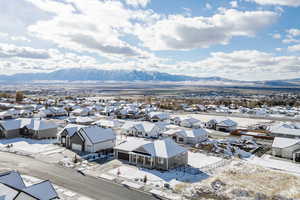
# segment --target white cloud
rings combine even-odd
[[[285,37],[282,41],[283,43],[287,44],[292,43],[296,43],[300,42],[300,40],[296,38],[296,37],[300,36],[300,29],[290,29],[286,30],[286,32],[287,33]]]
[[[14,36],[10,37],[11,40],[16,41],[21,41],[30,42],[31,40],[23,36]]]
[[[138,6],[139,8],[139,6],[144,8],[145,7],[149,4],[151,0],[126,0],[126,4],[130,5],[137,8]]]
[[[206,2],[205,7],[206,9],[211,10],[212,8],[211,4],[207,3]]]
[[[0,44],[0,58],[8,58],[15,57],[31,59],[46,59],[50,58],[50,55],[47,50],[37,49],[36,49],[29,47],[20,47],[13,45],[4,44]]]
[[[282,79],[287,78],[300,76],[300,58],[297,56],[275,56],[269,53],[253,50],[243,50],[239,51],[234,51],[230,53],[219,52],[211,53],[211,56],[206,59],[195,62],[186,62],[176,63],[178,72],[183,72],[189,69],[188,72],[184,72],[188,75],[209,76],[215,75],[230,78],[242,80],[254,80],[277,79]],[[270,73],[272,75],[270,78]]]
[[[257,4],[264,5],[271,5],[288,6],[296,7],[300,6],[300,0],[246,0],[249,1],[256,2]]]
[[[293,52],[298,51],[300,51],[300,44],[296,44],[298,45],[293,45],[288,47],[288,50]]]
[[[238,2],[236,1],[231,1],[230,4],[232,8],[237,8],[238,6]]]
[[[2,38],[7,37],[9,36],[7,35],[9,34],[5,33],[0,32],[0,37],[4,37]]]
[[[180,15],[173,15],[161,20],[154,24],[149,26],[141,26],[136,29],[136,34],[145,46],[153,50],[185,50],[197,48],[206,48],[212,45],[220,44],[224,45],[228,44],[232,37],[237,36],[254,36],[258,30],[262,29],[275,22],[278,16],[275,12],[267,11],[240,11],[233,9],[225,10],[221,13],[216,14],[211,17],[187,17]]]
[[[87,51],[88,52],[98,53],[99,55],[107,57],[111,59],[126,59],[129,57],[143,58],[149,56],[148,53],[136,47],[129,44],[121,38],[132,31],[134,25],[132,20],[149,21],[158,17],[160,17],[150,11],[134,10],[126,9],[122,3],[117,1],[105,1],[91,0],[83,1],[75,0],[73,1],[69,0],[73,4],[68,4],[55,2],[54,5],[47,3],[50,1],[38,1],[37,7],[38,6],[49,12],[54,12],[56,7],[59,5],[60,9],[52,19],[48,20],[42,20],[35,24],[28,27],[28,29],[32,35],[42,39],[51,41],[59,45],[59,47],[66,48],[76,51],[81,52]],[[33,4],[35,1],[31,0]]]
[[[278,33],[274,34],[271,36],[275,39],[280,39],[281,37],[282,36]]]
[[[290,29],[286,31],[288,32],[287,33],[291,35],[292,36],[300,36],[300,29]]]

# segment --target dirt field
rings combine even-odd
[[[234,161],[231,165],[219,170],[215,175],[205,180],[199,185],[194,188],[196,193],[199,195],[200,199],[206,195],[210,195],[214,199],[258,199],[262,200],[275,199],[300,199],[300,177],[264,168],[254,165],[249,164],[244,162]]]

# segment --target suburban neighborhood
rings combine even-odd
[[[0,0],[0,200],[300,200],[300,0]]]
[[[27,156],[39,161],[60,166],[74,170],[78,173],[121,185],[166,199],[190,199],[197,196],[201,197],[201,185],[207,180],[217,178],[221,170],[233,170],[238,166],[242,169],[251,166],[269,171],[275,170],[295,176],[299,176],[300,148],[300,123],[293,118],[282,114],[275,121],[273,117],[256,118],[255,114],[245,118],[241,112],[240,117],[233,114],[221,115],[213,110],[207,111],[208,105],[201,105],[202,110],[186,111],[182,109],[177,111],[159,108],[159,104],[142,102],[133,99],[121,100],[106,96],[105,98],[93,97],[61,99],[49,98],[44,102],[40,100],[36,102],[35,98],[25,97],[20,103],[11,98],[1,98],[1,107],[0,134],[1,132],[0,146],[1,152]],[[16,199],[28,195],[33,199],[40,199],[35,196],[50,190],[45,187],[37,185],[34,194],[28,193],[26,187],[15,186],[11,182],[0,182],[15,192]],[[19,171],[5,171],[2,180],[9,181],[14,178],[4,178],[18,176],[18,181],[22,183]],[[50,199],[58,198],[58,194],[49,181],[40,183],[51,186]],[[237,191],[229,191],[225,193],[234,199],[238,197]],[[8,115],[8,113],[18,113],[19,109],[24,113],[31,113],[31,115]],[[211,195],[215,195],[216,191],[210,191]],[[61,111],[56,114],[52,110]],[[76,112],[80,110],[89,112]],[[230,182],[221,184],[232,184]]]

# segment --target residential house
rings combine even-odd
[[[19,117],[20,113],[20,111],[15,109],[11,109],[1,112],[0,113],[0,119],[4,120],[7,119],[14,119]]]
[[[94,124],[99,126],[103,128],[113,128],[111,129],[120,128],[123,124],[123,122],[119,121],[121,120],[109,119],[102,119],[104,120],[100,120],[93,123]]]
[[[294,138],[300,138],[300,133],[299,124],[295,123],[279,123],[268,127],[267,129],[270,133],[271,136],[276,137]]]
[[[180,119],[180,123],[179,125],[183,127],[190,128],[200,128],[202,126],[201,121],[192,117],[185,117],[187,118],[182,118]]]
[[[11,172],[0,173],[0,199],[7,200],[52,200],[59,199],[59,197],[55,189],[49,180],[45,181],[32,185],[26,186],[21,176],[18,172],[14,171],[9,171]]]
[[[237,129],[237,123],[234,121],[230,119],[226,119],[221,118],[217,119],[212,119],[205,123],[205,127],[207,128],[214,129],[218,131],[229,132],[231,132]]]
[[[22,119],[16,119],[0,121],[0,137],[9,138],[11,138],[23,136],[29,137],[37,139],[50,138],[56,138],[57,130],[57,124],[51,121],[47,120],[20,118]]]
[[[93,114],[93,111],[87,108],[80,108],[73,110],[71,113],[75,116],[87,116]]]
[[[138,137],[142,137],[155,138],[159,137],[161,130],[159,126],[153,123],[147,122],[134,122],[126,121],[122,127],[121,126],[122,133],[126,135],[130,135]]]
[[[197,144],[204,141],[208,139],[208,133],[209,133],[206,129],[200,128],[196,129],[189,130],[185,129],[172,129],[162,133],[163,135],[163,136],[172,138],[175,142],[179,143],[190,144]]]
[[[57,136],[57,128],[58,128],[57,124],[52,121],[48,120],[32,119],[31,118],[30,122],[20,129],[20,135],[21,135],[37,139],[54,138],[58,137]]]
[[[186,165],[188,161],[188,151],[184,148],[175,143],[172,139],[168,138],[160,140],[150,141],[138,139],[134,140],[130,140],[115,147],[114,149],[116,158],[130,163],[140,167],[151,168],[162,170],[167,170],[181,166]]]
[[[68,125],[60,134],[61,141],[63,145],[70,149],[77,151],[81,151],[93,153],[98,152],[108,152],[112,151],[113,147],[115,146],[116,140],[116,135],[112,129],[107,129],[96,126],[85,126],[81,127],[77,125],[71,126],[73,125]]]
[[[68,124],[68,125],[64,127],[64,128],[58,135],[58,140],[63,147],[67,147],[68,148],[73,149],[72,147],[71,138],[76,132],[80,130],[80,128],[84,127],[86,126],[75,124]]]
[[[296,162],[300,162],[300,139],[288,138],[279,137],[275,137],[272,146],[272,155],[281,157],[289,159],[291,159]]]
[[[199,120],[189,116],[175,116],[170,118],[170,123],[176,125],[188,128],[198,128],[202,127],[202,122]]]
[[[70,123],[82,125],[90,125],[95,122],[95,120],[89,117],[82,117],[78,116],[80,117],[71,117],[66,120],[68,124],[69,123]]]
[[[162,112],[150,112],[147,117],[149,121],[154,122],[160,122],[166,120],[170,119],[169,118],[169,117],[168,113]]]

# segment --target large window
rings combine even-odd
[[[160,164],[164,164],[164,158],[158,158],[158,163]]]

